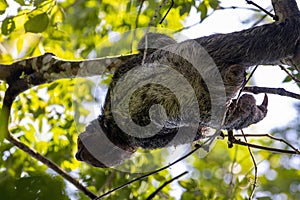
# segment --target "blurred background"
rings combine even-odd
[[[189,1],[177,0],[163,22],[158,24],[169,8],[170,1],[160,8],[156,18],[152,18],[162,2],[154,0],[111,1],[107,0],[96,1],[72,0],[44,1],[34,0],[1,0],[0,5],[0,64],[6,64],[50,52],[63,59],[72,60],[79,60],[130,53],[130,47],[136,48],[136,43],[143,34],[137,33],[135,40],[119,41],[118,36],[129,30],[147,27],[151,21],[155,27],[165,30],[179,41],[219,33],[226,33],[237,31],[272,22],[272,18],[245,1],[227,0],[187,0]],[[99,195],[141,175],[138,166],[146,166],[154,163],[158,166],[166,165],[190,150],[191,145],[159,151],[140,151],[140,155],[147,154],[147,160],[141,156],[124,166],[126,172],[114,169],[99,169],[77,161],[74,157],[77,150],[77,137],[87,124],[99,114],[101,105],[111,78],[113,74],[104,74],[90,78],[76,78],[60,80],[33,88],[19,95],[14,103],[11,114],[10,131],[20,140],[54,162],[60,167],[68,172],[91,190]],[[131,184],[127,187],[111,194],[106,199],[145,199],[166,181],[188,169],[189,173],[161,190],[155,199],[246,199],[250,193],[254,179],[254,166],[247,148],[236,145],[231,149],[227,149],[227,140],[218,140],[212,149],[208,154],[197,153],[168,169]],[[4,140],[0,146],[0,189],[1,199],[89,199],[52,170]],[[300,199],[300,157],[284,154],[274,153],[264,150],[252,149],[258,166],[258,184],[254,198],[282,200],[286,199]],[[262,121],[244,130],[247,134],[269,134],[284,139],[296,147],[300,147],[300,102],[285,96],[269,95],[269,115]],[[300,93],[299,85],[277,66],[259,66],[249,84],[263,87],[284,88],[290,92]],[[265,146],[288,149],[284,144],[265,137],[252,137],[249,142]],[[7,87],[6,82],[0,81],[0,107]],[[271,1],[254,1],[259,5],[272,12]],[[291,67],[286,68],[300,80],[300,74]],[[259,103],[264,99],[262,95],[254,95]],[[117,46],[122,48],[115,48],[118,42],[126,43]]]

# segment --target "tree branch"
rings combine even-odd
[[[252,86],[250,87],[245,87],[243,91],[245,92],[249,92],[255,94],[263,93],[276,94],[282,96],[286,96],[292,98],[294,98],[300,100],[300,95],[298,94],[287,91],[283,88],[274,88],[262,87]]]
[[[257,185],[257,177],[258,179],[257,170],[257,165],[255,159],[255,158],[249,145],[248,146],[248,150],[249,152],[254,165],[255,176],[252,190],[249,196],[249,200],[251,200],[253,196],[255,189]],[[249,144],[245,135],[242,129],[241,131],[243,136],[246,143]]]
[[[25,79],[20,79],[15,82],[15,83],[10,85],[6,91],[4,96],[3,105],[0,114],[0,129],[2,133],[0,137],[1,139],[5,138],[11,143],[32,157],[36,159],[44,164],[56,172],[68,181],[85,194],[92,199],[96,197],[96,195],[94,194],[75,179],[72,177],[53,162],[40,154],[28,146],[23,143],[12,135],[9,131],[8,129],[10,113],[12,104],[16,96],[20,93],[28,89],[30,87],[29,86]]]
[[[300,16],[296,15],[286,15],[291,18],[281,23],[273,23],[251,28],[237,32],[226,34],[216,34],[195,39],[199,44],[205,48],[218,66],[229,66],[233,64],[237,64],[245,66],[250,66],[260,64],[272,64],[287,59],[287,63],[292,63],[297,66],[298,60],[300,63],[300,45],[298,44],[300,36]],[[60,59],[48,53],[44,55],[16,62],[10,65],[6,65],[0,64],[0,80],[8,81],[8,85],[21,77],[34,76],[30,79],[29,84],[36,85],[64,78],[68,78],[98,75],[106,72],[110,72],[137,55],[133,54],[124,56],[108,57],[90,60],[78,61],[69,61]],[[281,4],[277,3],[277,13],[281,8]],[[294,12],[298,9],[297,6],[290,9]],[[294,57],[290,62],[287,58]],[[38,78],[38,82],[33,81]],[[274,0],[274,6],[277,1]],[[298,47],[299,51],[295,51]],[[163,1],[163,4],[168,1]]]
[[[283,66],[282,65],[278,65],[281,69],[282,70],[286,72],[288,76],[290,76],[295,82],[300,83],[300,80],[296,77],[287,69]]]
[[[148,25],[148,29],[153,26],[154,26],[155,20],[156,20],[161,9],[168,1],[169,0],[163,0],[161,4],[156,8],[153,16],[150,21]],[[163,17],[162,22],[164,19]]]
[[[24,60],[18,61],[10,65],[0,64],[0,79],[9,82],[7,83],[13,82],[17,79],[35,74],[41,75],[40,79],[43,79],[42,83],[51,82],[58,79],[100,75],[107,72],[112,72],[122,64],[126,62],[137,54],[114,56],[116,57],[107,57],[96,59],[76,61],[66,60],[61,59],[57,57],[52,54],[46,53],[46,54],[36,57],[29,58]],[[40,83],[32,83],[35,85],[42,84]]]
[[[270,16],[276,21],[278,20],[278,16],[274,15],[270,12],[267,10],[263,8],[257,4],[250,0],[246,0],[247,3],[250,4],[254,5],[255,6],[265,13]]]
[[[182,176],[188,173],[188,171],[186,171],[177,176],[165,182],[156,190],[150,195],[148,196],[146,200],[150,200],[154,198],[156,194],[160,191],[166,186],[175,180],[180,178]]]
[[[231,166],[230,173],[231,177],[230,175],[230,180],[229,187],[227,191],[227,195],[228,199],[231,199],[232,198],[232,194],[234,194],[236,193],[233,193],[234,189],[234,167],[237,162],[238,146],[234,146],[236,147],[235,150],[233,160]]]
[[[127,186],[134,182],[141,180],[151,175],[155,174],[168,168],[183,160],[191,155],[199,149],[202,148],[204,148],[204,146],[197,144],[195,145],[195,149],[191,150],[190,152],[176,160],[168,165],[151,172],[134,179],[128,182],[113,189],[101,195],[94,199],[94,200],[98,200],[103,198],[114,192]]]
[[[295,155],[300,155],[299,151],[295,151],[289,150],[280,149],[268,147],[258,145],[245,142],[242,141],[238,139],[239,140],[236,140],[232,141],[232,143],[248,147],[259,149],[270,151],[281,153],[283,153]]]
[[[7,138],[10,143],[11,143],[29,155],[44,164],[51,169],[75,186],[77,189],[81,191],[91,199],[93,199],[97,197],[96,195],[84,186],[78,181],[75,179],[53,162],[26,145],[16,138],[11,134],[9,134]]]
[[[299,9],[295,0],[272,0],[272,3],[276,16],[280,17],[278,22],[281,22],[290,17],[296,16],[299,17]],[[285,60],[287,64],[292,66],[296,69],[297,69],[300,74],[300,39],[298,36],[298,45],[293,57],[289,59]]]
[[[297,4],[295,0],[272,0],[272,4],[274,9],[275,15],[278,16],[279,22],[281,22],[287,18],[294,16],[299,14],[299,10]]]
[[[237,99],[238,101],[245,87],[248,83],[254,74],[258,67],[258,65],[256,65],[254,69],[253,69],[249,75],[249,76],[243,84],[241,88],[237,97]]]
[[[292,145],[286,141],[284,139],[275,137],[269,134],[236,134],[233,136],[238,137],[267,137],[277,141],[285,143],[285,144],[291,148],[300,155],[300,153],[299,149],[296,148]],[[223,135],[226,137],[227,137],[227,135]]]
[[[0,131],[4,131],[2,132],[4,133],[0,134],[0,142],[5,138],[7,138],[9,134],[8,125],[9,127],[9,119],[10,115],[11,107],[16,96],[20,93],[28,89],[28,84],[23,80],[17,80],[14,85],[9,86],[6,91],[4,96],[2,108],[0,111]]]
[[[170,6],[167,11],[166,13],[159,23],[159,24],[163,24],[162,23],[167,16],[169,12],[172,8],[174,4],[174,0],[171,0],[171,2]]]

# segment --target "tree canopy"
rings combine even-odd
[[[214,0],[163,1],[147,0],[122,1],[64,0],[60,1],[50,0],[43,1],[35,0],[0,0],[0,105],[1,109],[0,122],[0,192],[2,199],[93,199],[94,195],[99,196],[155,169],[136,169],[140,166],[159,164],[156,168],[167,166],[192,149],[191,145],[185,149],[178,147],[177,151],[183,151],[175,158],[168,160],[165,154],[176,152],[176,148],[158,152],[154,150],[140,151],[147,154],[147,160],[141,157],[125,166],[126,171],[111,168],[101,169],[76,160],[77,138],[91,119],[97,117],[93,111],[95,102],[100,104],[110,82],[115,68],[137,52],[137,42],[147,30],[156,30],[173,36],[188,28],[185,21],[192,12],[196,11],[198,17],[195,21],[195,25],[199,24],[215,13],[229,8],[234,12],[240,9],[253,10],[253,15],[247,20],[253,24],[274,22],[263,10],[252,5],[245,8],[223,6],[222,1]],[[234,148],[228,148],[227,140],[216,140],[209,153],[200,150],[179,163],[131,183],[120,189],[105,196],[106,199],[152,199],[189,199],[244,199],[249,197],[253,191],[253,183],[257,186],[253,197],[257,199],[300,199],[300,159],[299,154],[300,138],[300,120],[299,116],[287,126],[264,133],[262,137],[248,138],[248,142],[260,145],[251,147],[255,160],[254,164],[247,145],[234,144]],[[300,88],[299,62],[286,65],[300,60],[299,56],[280,65],[287,74],[283,82],[293,82]],[[80,69],[81,64],[87,66],[95,59],[104,63],[111,59],[113,63],[107,68],[103,68],[98,72]],[[285,96],[293,98],[300,100],[300,95],[276,88],[269,88],[256,93],[271,93]],[[277,17],[281,20],[295,10],[286,8],[285,12],[276,6],[279,1],[272,1]],[[269,149],[260,149],[261,146],[284,150],[281,152],[274,152]],[[73,66],[80,66],[71,70],[64,63],[71,61]],[[47,66],[47,54],[53,65],[48,68],[42,66]],[[42,72],[49,75],[47,79],[39,79]],[[255,130],[250,127],[245,134],[255,134]],[[87,78],[86,75],[98,75],[97,79]],[[5,104],[12,102],[11,108],[6,110]],[[36,69],[43,69],[38,73],[31,73]],[[256,165],[258,169],[258,176],[254,175]],[[106,58],[106,56],[118,56],[115,58]],[[248,91],[256,89],[248,86]],[[270,1],[269,10],[273,8]],[[237,132],[241,138],[243,133]],[[24,87],[24,81],[29,84]],[[298,105],[295,109],[300,110]],[[180,178],[175,177],[182,174]]]

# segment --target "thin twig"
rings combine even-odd
[[[92,199],[96,197],[98,197],[94,194],[79,182],[63,170],[53,162],[37,152],[16,138],[10,133],[8,129],[10,112],[11,112],[11,107],[14,100],[17,95],[24,91],[28,89],[29,87],[28,83],[24,80],[20,79],[14,82],[14,84],[10,85],[9,86],[5,93],[2,109],[0,113],[0,118],[1,120],[0,125],[0,129],[3,133],[6,139],[12,144],[32,157],[36,159],[44,164],[56,172],[72,184],[79,190]]]
[[[84,186],[78,181],[72,177],[66,172],[53,162],[37,152],[22,142],[16,138],[11,134],[10,133],[7,139],[10,140],[8,141],[29,155],[44,164],[51,169],[75,186],[77,189],[81,191],[90,198],[93,199],[97,197],[96,195]]]
[[[139,21],[139,19],[143,5],[145,1],[146,0],[141,0],[139,9],[137,15],[135,22],[135,29],[133,33],[131,48],[131,54],[133,51],[133,41],[135,40],[136,36],[136,31],[138,27]]]
[[[197,22],[191,25],[184,27],[181,28],[174,31],[173,33],[177,33],[182,31],[185,30],[189,29],[199,24],[201,24],[202,21],[198,21],[200,22]]]
[[[154,198],[158,192],[159,192],[166,186],[175,180],[180,178],[182,176],[188,173],[188,171],[186,171],[177,176],[165,182],[156,190],[149,196],[148,196],[146,200],[150,200]]]
[[[250,26],[250,28],[253,28],[254,27],[264,20],[264,19],[269,15],[265,14],[264,15]],[[274,9],[271,7],[268,12],[272,12]]]
[[[249,145],[248,146],[248,150],[252,159],[254,166],[255,176],[253,186],[253,188],[249,196],[249,200],[251,200],[254,194],[256,186],[257,186],[257,176],[258,178],[257,170],[257,166],[254,155],[253,154]],[[248,144],[247,138],[246,138],[244,133],[242,129],[241,131],[244,137],[245,142]]]
[[[216,8],[218,9],[216,10],[220,10],[235,9],[240,9],[252,11],[256,12],[260,12],[261,10],[253,8],[245,7],[240,7],[236,6],[224,7],[220,6]]]
[[[254,5],[255,6],[264,12],[268,15],[272,17],[275,21],[278,21],[279,20],[278,16],[275,15],[271,13],[257,4],[250,0],[246,0],[247,3],[250,4]]]
[[[300,155],[299,151],[295,151],[289,150],[280,149],[269,147],[262,146],[254,144],[244,142],[240,140],[236,140],[232,141],[232,143],[244,146],[248,146],[253,148],[260,149],[264,150],[271,151],[279,153],[283,153],[295,155]]]
[[[228,7],[222,7],[220,6],[214,11],[219,10],[234,9],[243,9],[252,11],[257,12],[261,10],[251,8],[241,7],[234,6]],[[185,30],[189,29],[197,25],[201,24],[202,21],[198,21],[200,22],[197,22],[191,25],[175,30],[174,33],[177,33],[182,31]],[[213,13],[208,14],[206,18],[212,15],[215,12],[211,12]],[[265,16],[267,16],[266,14]]]
[[[278,65],[281,69],[281,70],[285,71],[288,75],[289,76],[295,81],[295,82],[300,83],[300,80],[287,70],[284,66],[280,65]]]
[[[235,163],[236,163],[238,151],[238,146],[235,146],[235,150],[234,157],[232,163],[232,165],[230,171],[231,177],[229,185],[230,186],[228,191],[228,193],[229,191],[228,196],[230,195],[231,198],[231,195],[233,192],[232,193],[234,184],[233,181],[234,174],[233,172]]]
[[[233,136],[238,137],[245,137],[243,136],[248,137],[268,137],[274,140],[279,141],[284,143],[291,148],[300,155],[300,150],[296,148],[285,140],[284,139],[275,137],[269,134],[243,134],[245,135],[240,134],[236,134]],[[224,135],[224,137],[227,137],[227,135]]]
[[[243,188],[248,188],[250,185],[251,184],[249,179],[251,178],[247,178],[249,175],[249,173],[250,175],[254,167],[253,167],[247,171],[248,172],[244,174],[244,178],[246,178],[249,180],[249,181],[246,186],[243,186]],[[275,155],[273,154],[269,154],[267,158],[259,161],[260,162],[256,162],[257,167],[258,166],[265,160],[270,160],[271,156]],[[248,156],[247,157],[248,159]]]
[[[153,26],[153,24],[158,15],[158,14],[160,10],[168,1],[169,0],[162,0],[164,1],[160,4],[162,5],[159,5],[155,11],[154,15],[151,20],[148,26],[148,28],[152,26]]]
[[[135,28],[138,28],[139,17],[141,13],[142,8],[145,1],[146,0],[141,0],[139,9],[137,15],[135,23]]]
[[[250,87],[245,87],[243,91],[246,92],[250,92],[256,94],[263,93],[276,94],[281,96],[285,96],[293,98],[300,100],[300,95],[298,94],[287,91],[285,89],[281,88],[274,88],[262,87],[252,86]]]
[[[116,173],[115,169],[113,172],[112,170],[112,173],[107,177],[105,182],[98,191],[97,193],[103,192],[101,191],[104,190],[105,186],[106,187],[112,186],[111,185],[116,174]]]
[[[256,26],[265,19],[268,15],[264,14],[266,15],[264,15],[259,19],[254,22],[251,26],[250,28],[252,28]]]
[[[168,10],[162,19],[159,23],[159,24],[163,24],[162,23],[167,16],[169,12],[172,8],[174,4],[174,0],[171,0],[171,4],[169,8],[168,9]]]
[[[240,96],[244,89],[246,85],[250,80],[257,69],[259,65],[256,65],[254,69],[252,71],[247,79],[243,84],[239,92],[237,99],[237,102],[239,100]]]
[[[150,21],[148,25],[148,26],[145,36],[145,47],[144,49],[142,63],[140,64],[144,65],[146,58],[148,46],[148,41],[147,34],[150,30],[151,26],[153,26],[154,22],[157,17],[160,10],[167,2],[169,0],[165,0],[160,4],[162,5],[159,5],[155,11],[154,15]]]
[[[244,90],[244,89],[246,85],[250,80],[255,72],[259,65],[256,65],[254,69],[252,71],[249,76],[244,82],[242,86],[236,99],[236,103],[234,107],[232,112],[231,113],[228,117],[229,118],[233,117],[232,116],[235,112],[238,106],[238,103],[241,95]],[[231,144],[229,143],[229,145],[233,145]],[[229,142],[231,142],[230,140]]]
[[[183,160],[191,155],[195,152],[202,147],[204,146],[202,145],[197,144],[196,146],[195,144],[195,149],[194,149],[185,155],[168,165],[151,172],[136,178],[128,182],[113,189],[101,195],[94,199],[94,200],[98,200],[106,196],[107,196],[112,193],[129,185],[134,182],[141,180],[151,175],[155,174],[168,168]]]

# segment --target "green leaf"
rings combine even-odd
[[[166,177],[159,174],[154,174],[153,176],[157,181],[162,182],[166,181]]]
[[[56,88],[59,84],[58,82],[53,82],[53,84],[52,82],[48,88],[48,91],[50,91]]]
[[[209,0],[209,3],[210,7],[214,9],[215,11],[219,5],[219,0]]]
[[[181,8],[180,11],[180,16],[184,16],[182,15],[187,14],[190,12],[191,8],[191,4],[187,3],[184,3]]]
[[[9,112],[6,107],[2,107],[2,109],[0,111],[0,130],[2,130],[1,134],[0,135],[0,145],[3,141],[5,137],[6,138],[8,136],[7,125],[8,127],[7,123],[9,114],[8,112]]]
[[[178,182],[180,186],[181,186],[186,189],[190,191],[192,191],[196,189],[197,189],[198,184],[197,183],[194,179],[188,179],[186,180],[182,180]]]
[[[16,44],[18,54],[19,53],[20,53],[23,48],[24,40],[24,39],[20,37],[17,41]]]
[[[288,82],[292,81],[292,78],[290,76],[286,76],[286,78],[282,81],[284,82]]]
[[[265,196],[263,197],[257,197],[257,200],[271,200],[271,197]]]
[[[129,13],[131,9],[132,3],[133,2],[129,1],[126,6],[126,12]]]
[[[15,23],[13,19],[14,18],[6,18],[3,22],[1,28],[2,34],[5,35],[9,35],[15,28]]]
[[[25,0],[14,0],[22,6],[26,5],[25,4]]]
[[[207,198],[204,198],[202,193],[200,192],[202,191],[193,192],[187,191],[183,193],[181,197],[181,200],[191,200],[189,199],[198,200],[202,200]]]
[[[34,0],[34,6],[38,6],[45,1],[43,0]]]
[[[24,27],[25,27],[26,32],[39,33],[40,33],[46,30],[48,26],[49,22],[49,18],[47,14],[45,13],[41,13],[33,16],[29,16],[29,20],[25,23]]]
[[[1,199],[22,199],[26,200],[39,199],[47,200],[56,199],[66,200],[68,198],[65,191],[65,185],[63,181],[60,177],[54,177],[44,174],[37,176],[25,177],[18,179],[2,174],[0,185]]]
[[[101,82],[101,84],[109,85],[112,79],[112,74],[108,74]]]
[[[199,6],[198,9],[198,11],[202,12],[201,13],[200,18],[202,22],[207,16],[207,8],[205,4],[204,3],[203,1]]]
[[[0,0],[0,15],[3,14],[8,6],[7,2],[5,1],[7,0]]]

